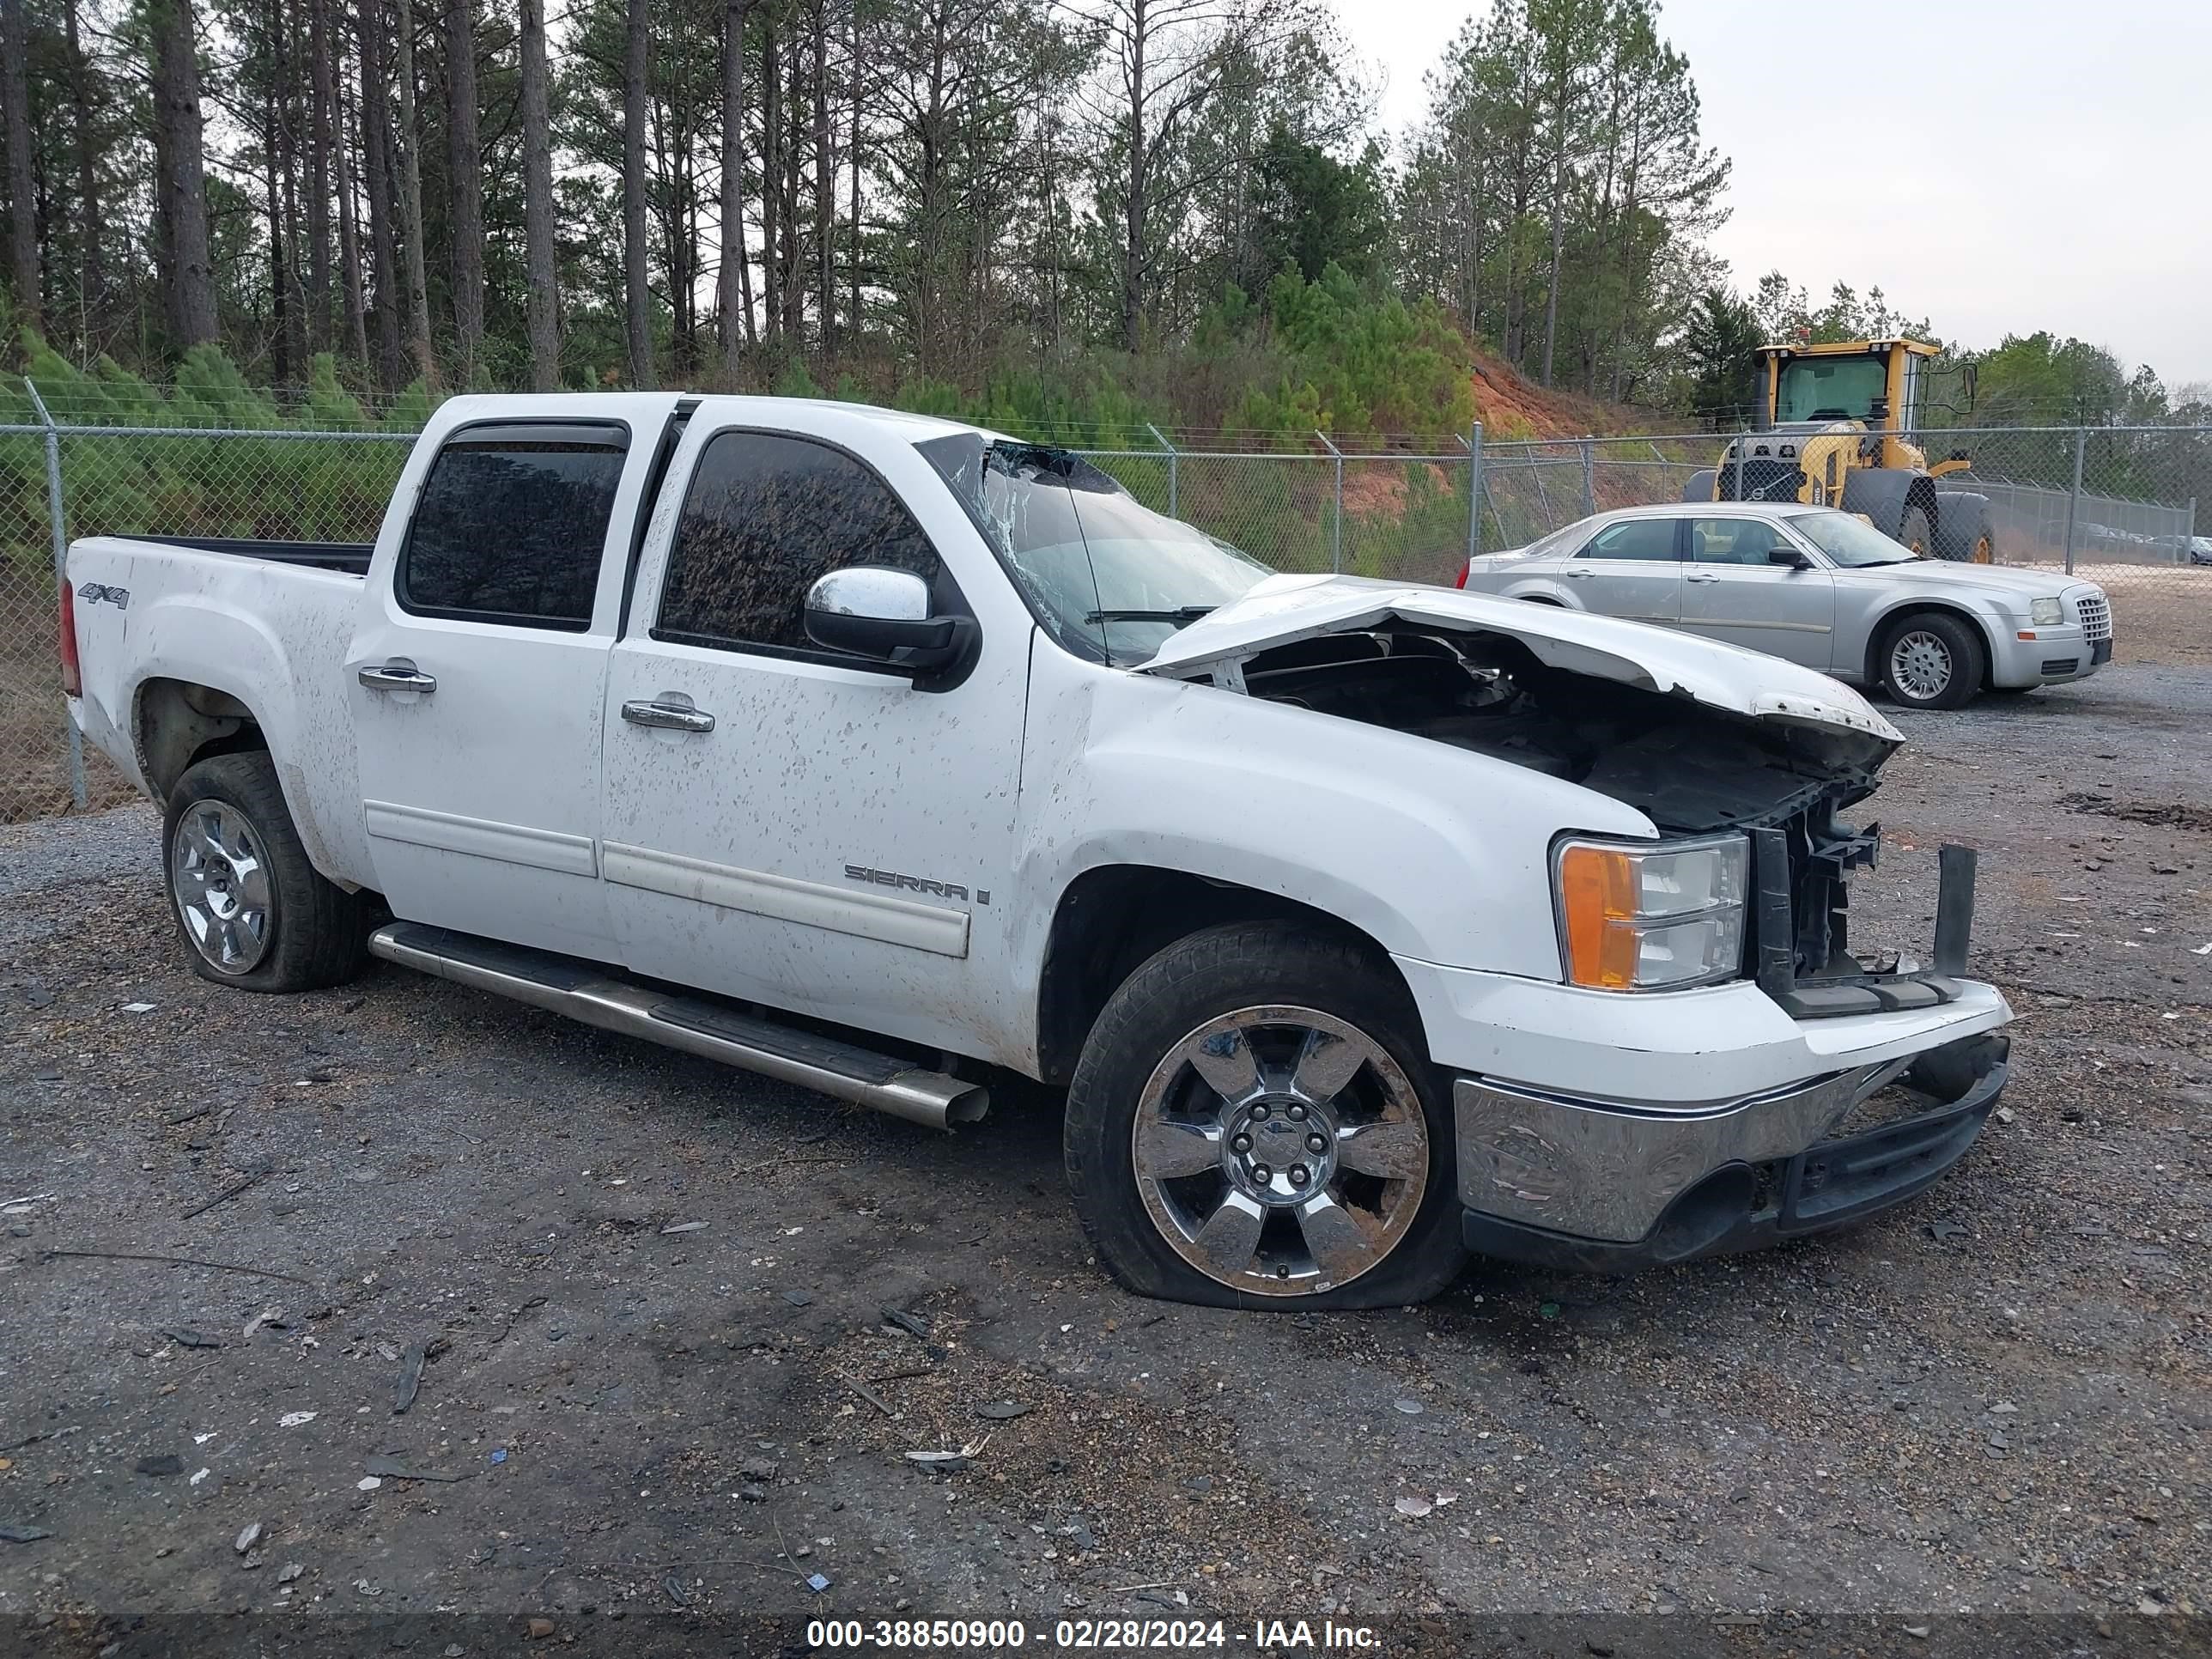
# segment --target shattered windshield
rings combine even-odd
[[[1270,573],[1267,568],[1192,526],[1146,508],[1103,471],[1070,452],[961,433],[918,446],[1015,575],[1040,618],[1060,642],[1084,655],[1121,665],[1144,662],[1176,630],[1245,592]]]

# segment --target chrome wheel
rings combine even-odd
[[[202,957],[221,974],[234,975],[251,972],[269,949],[274,914],[273,889],[259,832],[244,813],[227,802],[208,799],[186,808],[176,824],[168,854],[172,890],[185,932]]]
[[[1913,702],[1927,702],[1941,696],[1948,687],[1955,667],[1947,642],[1931,632],[1914,629],[1900,634],[1891,644],[1889,660],[1890,675],[1893,686]]]
[[[1202,1024],[1171,1048],[1144,1085],[1133,1127],[1132,1162],[1144,1208],[1164,1240],[1187,1263],[1217,1283],[1251,1295],[1312,1295],[1350,1282],[1382,1262],[1410,1231],[1427,1188],[1431,1148],[1421,1103],[1409,1079],[1380,1044],[1349,1024],[1311,1008],[1266,1005],[1239,1010]]]

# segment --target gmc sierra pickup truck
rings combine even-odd
[[[1143,505],[1080,458],[941,421],[823,402],[609,393],[454,398],[422,434],[373,547],[91,538],[70,550],[63,629],[66,687],[81,730],[166,809],[165,875],[185,948],[204,976],[243,989],[290,993],[343,981],[374,957],[945,1128],[981,1116],[994,1073],[1065,1088],[1067,1179],[1100,1259],[1134,1291],[1219,1304],[1336,1308],[1409,1302],[1446,1285],[1468,1252],[1611,1271],[1832,1228],[1919,1192],[1966,1152],[2005,1081],[2007,1004],[1965,973],[1973,854],[1950,848],[1927,960],[1850,948],[1844,885],[1879,843],[1838,817],[1868,796],[1899,735],[1852,690],[1774,658],[1630,623],[1422,586],[1277,573]]]

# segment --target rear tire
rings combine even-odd
[[[1169,945],[1137,969],[1109,1000],[1087,1039],[1069,1092],[1065,1137],[1066,1173],[1081,1222],[1101,1261],[1124,1286],[1140,1294],[1212,1306],[1298,1310],[1394,1306],[1427,1299],[1451,1283],[1464,1262],[1454,1177],[1452,1121],[1441,1079],[1427,1059],[1417,1015],[1389,964],[1369,950],[1287,923],[1260,921],[1207,928]]]
[[[292,993],[325,988],[355,977],[366,958],[367,900],[337,886],[313,867],[291,820],[270,757],[263,750],[212,757],[188,769],[172,792],[164,826],[165,870],[173,914],[197,974],[216,983],[257,992]]]
[[[1892,699],[1905,708],[1948,711],[1964,706],[1981,690],[1987,668],[1987,651],[1978,631],[1970,624],[1951,615],[1923,612],[1906,617],[1891,627],[1883,637],[1877,658],[1880,682]]]

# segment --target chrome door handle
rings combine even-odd
[[[620,709],[621,718],[627,722],[647,727],[697,733],[711,732],[715,727],[715,718],[710,714],[687,706],[652,700],[638,700],[623,702]]]
[[[1723,579],[1717,574],[1694,573],[1687,575],[1686,580],[1692,583],[1705,584],[1711,584],[1719,582]]]
[[[388,663],[382,665],[364,665],[358,670],[357,678],[360,684],[373,690],[410,690],[426,695],[434,692],[438,683],[435,677],[403,663]]]

